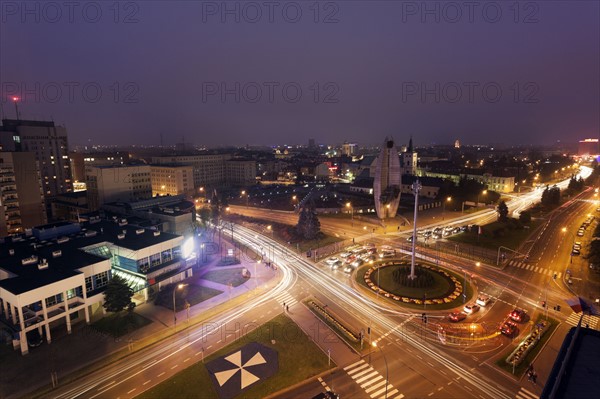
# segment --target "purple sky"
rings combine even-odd
[[[310,1],[286,2],[226,2],[232,12],[223,14],[223,2],[179,1],[122,2],[117,11],[112,1],[80,2],[71,10],[62,2],[0,2],[0,91],[3,117],[14,118],[15,110],[9,96],[23,97],[19,105],[22,119],[53,119],[68,126],[71,144],[159,144],[162,133],[164,145],[184,141],[210,146],[243,145],[306,144],[310,137],[328,145],[350,140],[362,144],[379,144],[389,134],[402,144],[413,134],[416,145],[453,142],[457,138],[464,144],[512,143],[550,143],[598,136],[600,119],[600,9],[598,1],[553,1],[521,2],[515,9],[513,1],[481,2],[471,10],[468,2],[342,1],[317,3]]]

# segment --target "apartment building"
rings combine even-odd
[[[0,237],[21,233],[26,229],[47,223],[46,210],[40,174],[37,167],[38,163],[34,154],[30,152],[0,152]]]

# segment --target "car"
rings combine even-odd
[[[367,249],[367,254],[373,254],[377,253],[377,249],[374,247],[370,247],[372,248]]]
[[[411,234],[411,236],[407,238],[408,243],[409,242],[412,242],[413,241],[413,237]]]
[[[480,310],[480,308],[478,305],[474,304],[471,304],[464,306],[463,311],[468,314],[471,314],[476,312]]]
[[[346,273],[350,273],[355,269],[352,266],[348,265],[346,265],[343,270]]]
[[[330,265],[332,265],[338,262],[339,262],[339,258],[335,257],[331,257],[329,258],[328,258],[325,262]]]
[[[491,299],[490,297],[484,296],[479,296],[476,301],[476,305],[477,304],[483,307],[484,307],[488,305]]]
[[[584,235],[584,231],[583,229],[579,229],[577,233],[577,236],[582,237]]]
[[[331,269],[334,270],[338,269],[341,265],[341,262],[337,261],[339,262],[336,262],[330,265]]]
[[[379,253],[379,257],[382,258],[392,257],[395,256],[395,250],[384,250]]]
[[[454,312],[450,314],[449,314],[448,318],[449,316],[450,321],[454,322],[458,322],[463,320],[468,316],[463,312]]]
[[[40,346],[43,342],[43,338],[41,334],[39,332],[37,328],[27,332],[27,342],[30,347],[36,347]]]
[[[357,259],[357,256],[353,255],[350,256],[346,258],[345,258],[344,262],[349,264],[350,263],[355,262],[353,261]]]
[[[578,249],[574,249],[576,248],[573,249],[571,254],[576,256],[579,255],[580,255],[580,250]]]
[[[581,250],[581,245],[579,244],[574,244],[573,247],[573,249]]]
[[[339,399],[339,395],[331,391],[327,391],[318,394],[315,396],[311,398],[313,399]]]
[[[360,259],[356,259],[355,261],[350,264],[354,267],[358,267],[361,266],[364,262],[364,261]]]
[[[457,234],[462,232],[463,231],[460,227],[456,227],[452,230],[453,234]]]
[[[377,258],[375,254],[368,254],[362,258],[364,262],[368,262],[375,261]]]
[[[343,252],[338,255],[342,258],[346,258],[350,256],[352,254],[349,252]]]
[[[524,321],[526,316],[526,312],[522,309],[515,308],[512,312],[508,315],[510,319],[516,322],[520,322]]]
[[[513,337],[519,330],[517,324],[509,320],[504,323],[500,328],[500,332],[504,335],[508,336],[509,337]]]

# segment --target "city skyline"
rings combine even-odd
[[[171,145],[183,141],[203,146],[304,144],[312,137],[319,143],[353,142],[376,145],[388,134],[402,140],[413,134],[416,145],[449,144],[458,138],[462,144],[546,144],[598,137],[600,104],[598,2],[528,2],[512,8],[506,3],[486,2],[472,9],[462,2],[452,8],[441,2],[431,2],[428,10],[419,2],[372,2],[274,3],[272,9],[235,2],[211,2],[167,3],[158,2],[122,3],[118,7],[92,2],[69,9],[57,2],[54,9],[37,2],[3,3],[0,42],[5,56],[0,59],[0,98],[2,118],[15,119],[12,97],[18,97],[21,119],[53,120],[68,127],[72,145],[160,145]]]

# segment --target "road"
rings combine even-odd
[[[166,340],[149,349],[136,352],[121,361],[53,391],[51,397],[60,398],[116,398],[134,397],[225,345],[267,319],[281,312],[281,297],[292,298],[297,302],[309,296],[313,296],[333,307],[344,316],[345,321],[357,326],[371,327],[371,339],[377,343],[379,349],[371,355],[371,364],[358,356],[353,363],[339,365],[340,369],[322,380],[339,391],[348,393],[353,397],[369,397],[375,392],[383,396],[382,386],[397,397],[406,396],[512,398],[524,388],[510,376],[499,372],[491,363],[494,355],[511,343],[509,339],[497,336],[483,343],[474,340],[469,346],[443,344],[430,329],[431,325],[443,323],[443,314],[432,314],[431,324],[424,329],[412,312],[400,311],[394,306],[365,296],[350,284],[346,275],[336,274],[319,264],[315,264],[290,252],[278,243],[251,230],[238,226],[232,233],[237,241],[270,248],[282,274],[282,280],[273,288],[259,293],[241,306],[216,317],[201,325]],[[469,323],[478,323],[484,319],[492,325],[497,325],[514,306],[538,309],[541,273],[529,273],[523,268],[513,267],[503,271],[483,266],[479,267],[472,262],[447,254],[440,260],[433,250],[424,248],[419,255],[464,273],[474,280],[479,290],[494,297],[493,305],[478,314],[470,316]],[[495,210],[490,209],[452,221],[459,224],[496,218]],[[322,389],[322,384],[315,380],[286,397],[302,397],[311,390]],[[542,193],[531,192],[510,201],[516,209]],[[398,233],[377,236],[376,240],[390,243],[398,247]],[[333,223],[325,228],[338,232],[347,227],[347,221],[333,219]],[[273,220],[296,220],[296,214],[275,214],[271,212]],[[541,253],[540,259],[551,253],[534,245],[530,250],[531,256]],[[548,298],[558,302],[566,293],[550,291]],[[557,217],[548,231],[555,231],[558,224],[566,222]],[[365,232],[359,225],[349,231],[357,235]],[[369,238],[370,234],[357,236],[357,242]],[[380,381],[388,375],[389,385]],[[253,210],[258,218],[264,213]],[[539,236],[535,243],[543,242]]]

